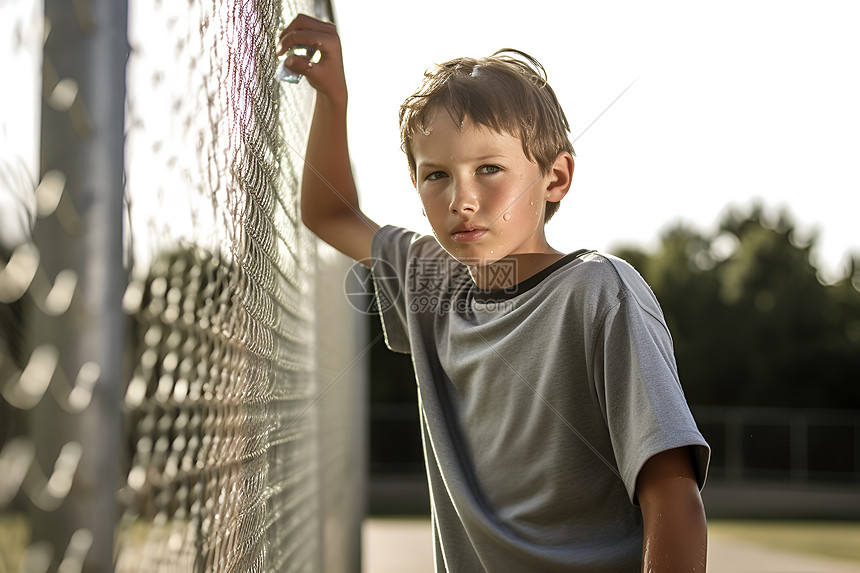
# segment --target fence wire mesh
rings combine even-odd
[[[364,456],[361,417],[362,388],[360,323],[339,288],[348,262],[323,249],[300,223],[297,192],[314,92],[308,85],[283,85],[275,79],[277,32],[298,12],[322,15],[328,4],[309,0],[217,0],[190,2],[129,2],[127,93],[125,105],[125,205],[123,241],[126,332],[107,349],[123,357],[125,373],[115,408],[122,413],[120,428],[95,411],[104,378],[97,358],[68,368],[62,358],[71,340],[44,343],[36,324],[47,314],[64,324],[55,329],[68,338],[83,315],[83,300],[93,297],[74,269],[45,268],[45,249],[62,253],[66,246],[38,240],[40,226],[51,224],[74,236],[92,233],[72,176],[44,166],[35,195],[31,178],[7,176],[21,158],[4,154],[0,169],[4,186],[22,200],[16,211],[35,231],[4,242],[0,269],[0,417],[0,571],[97,570],[87,557],[96,543],[92,529],[71,523],[52,536],[50,524],[76,520],[67,510],[86,488],[106,488],[118,499],[109,527],[114,533],[113,568],[118,571],[358,571]],[[47,105],[63,100],[73,130],[88,137],[86,94],[63,93],[77,88],[69,74],[46,55],[43,72]],[[119,435],[119,451],[92,452],[93,444],[33,430],[34,425],[52,426],[51,415],[63,417],[57,428],[107,425],[96,430]],[[88,458],[116,469],[120,482],[80,483]],[[88,0],[73,3],[74,22],[84,33],[104,25]]]

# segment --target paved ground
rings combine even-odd
[[[429,521],[424,519],[367,519],[363,531],[364,573],[433,573],[431,548],[432,542]],[[712,532],[709,539],[708,572],[714,573],[860,573],[860,564],[834,560],[812,555],[782,552],[728,538]]]

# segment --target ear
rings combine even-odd
[[[547,172],[546,189],[546,200],[552,202],[558,202],[565,196],[571,187],[574,168],[574,160],[572,155],[568,151],[563,151],[557,157]]]

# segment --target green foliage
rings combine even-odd
[[[678,365],[688,399],[692,404],[715,405],[822,407],[860,408],[860,258],[854,259],[847,275],[834,285],[823,285],[809,257],[817,237],[799,240],[793,220],[784,212],[774,222],[759,205],[746,214],[734,208],[724,217],[717,232],[710,236],[680,224],[664,233],[656,254],[634,249],[621,249],[617,252],[641,272],[661,302],[674,340]]]

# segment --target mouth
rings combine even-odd
[[[459,226],[452,231],[451,236],[454,241],[462,243],[474,242],[480,239],[488,233],[489,229],[481,228],[474,228],[470,226]]]

